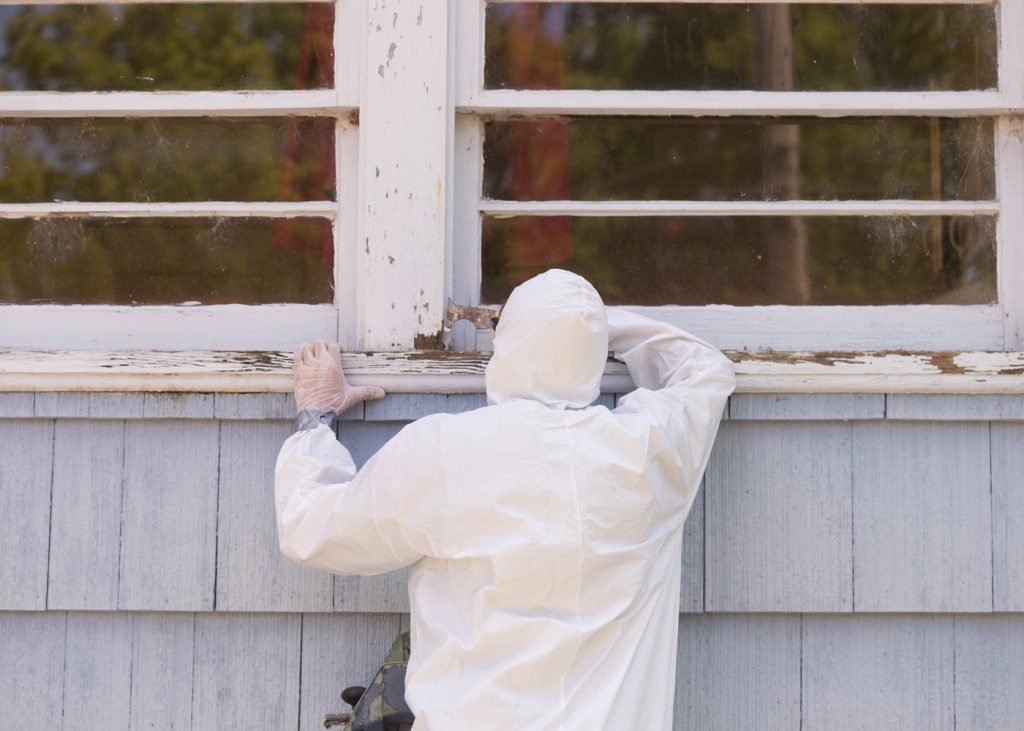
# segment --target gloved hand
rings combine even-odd
[[[354,387],[347,382],[341,366],[340,347],[336,344],[328,344],[321,340],[311,344],[305,343],[297,350],[294,365],[294,390],[298,413],[311,409],[333,412],[339,414],[361,401],[380,399],[385,395],[383,389],[373,386]]]

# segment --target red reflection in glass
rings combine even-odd
[[[532,141],[524,139],[515,145],[512,157],[512,174],[516,188],[530,200],[556,200],[570,198],[568,120],[564,119],[538,120],[537,137]],[[542,22],[542,7],[538,5],[520,5],[509,8],[514,21],[506,26],[510,61],[509,74],[514,86],[543,82],[546,88],[559,88],[562,84],[562,63],[559,38]],[[509,248],[510,266],[527,268],[548,266],[567,261],[572,255],[571,219],[559,217],[524,217],[513,219],[511,237],[514,245]]]

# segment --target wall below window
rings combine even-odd
[[[1024,401],[1020,396],[853,394],[787,395],[738,394],[732,398],[700,493],[685,527],[675,727],[681,729],[1015,728],[1024,722]],[[320,728],[324,713],[345,710],[338,694],[345,685],[365,684],[408,619],[404,572],[372,578],[337,577],[290,564],[277,550],[272,497],[272,467],[280,445],[290,432],[294,405],[286,394],[0,393],[0,683],[0,718],[12,728],[104,728]],[[462,411],[484,405],[477,394],[399,394],[357,408],[339,423],[339,435],[360,464],[404,424],[429,413]]]

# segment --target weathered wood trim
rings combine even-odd
[[[365,46],[360,115],[359,172],[360,176],[356,276],[358,341],[363,348],[382,349],[422,347],[440,332],[445,303],[445,251],[450,191],[448,176],[453,121],[449,100],[449,70],[448,53],[449,3],[366,3]]]
[[[479,201],[479,213],[497,217],[526,216],[564,216],[587,217],[621,216],[630,217],[673,216],[917,216],[935,215],[994,216],[1000,212],[999,203],[992,201],[869,200],[853,200],[735,201],[663,200],[590,201],[565,200],[543,201],[515,201],[484,199]]]
[[[222,91],[26,92],[0,92],[0,105],[6,117],[74,117],[109,117],[120,118],[137,117],[232,116],[338,116],[356,111],[356,99],[340,99],[335,89],[314,89],[309,90],[241,91]]]
[[[10,350],[0,352],[0,392],[65,391],[92,392],[208,392],[231,393],[286,392],[292,389],[292,353],[279,351],[44,351]],[[739,393],[916,393],[1007,394],[1024,393],[1024,352],[807,352],[729,353],[735,363]],[[376,383],[391,393],[482,393],[488,354],[435,351],[408,351],[393,353],[344,353],[345,368],[354,384]],[[609,360],[602,384],[603,392],[622,393],[635,388],[623,364]]]
[[[491,89],[479,91],[474,101],[462,105],[456,110],[495,117],[573,114],[577,115],[700,116],[731,116],[735,115],[839,117],[854,116],[938,116],[961,117],[995,116],[1021,113],[1020,101],[999,91],[883,91],[869,92],[799,91],[721,91],[571,90],[528,90]]]

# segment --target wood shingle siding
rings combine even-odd
[[[50,539],[47,607],[53,609],[108,610],[117,607],[120,562],[125,453],[125,422],[69,419],[55,421],[54,461],[50,523]]]
[[[803,687],[802,708],[803,728],[809,731],[844,731],[848,729],[911,729],[950,730],[954,728],[954,620],[952,615],[854,615],[811,615],[803,619],[802,666]]]
[[[853,609],[852,501],[851,424],[844,422],[729,422],[723,424],[705,475],[705,610],[714,611],[842,612]]]
[[[819,394],[811,395],[740,394],[734,397],[683,535],[676,729],[1006,729],[1024,726],[1024,431],[1014,398]],[[338,694],[344,686],[367,682],[396,634],[408,626],[407,570],[374,577],[338,577],[293,565],[278,552],[272,500],[272,467],[281,443],[292,431],[293,401],[283,394],[213,394],[201,399],[176,394],[0,394],[0,658],[0,728],[281,728],[318,729],[324,713],[343,710]],[[437,411],[458,412],[485,405],[481,394],[397,395],[345,414],[337,429],[360,465],[413,417]]]
[[[216,557],[219,427],[217,422],[171,419],[127,422],[125,433],[124,484],[121,512],[121,547],[119,568],[118,609],[151,610],[204,611],[213,609]],[[82,523],[81,530],[90,530],[88,523]]]
[[[853,424],[853,515],[854,609],[858,611],[992,611],[992,543],[991,484],[988,424],[976,422],[907,423],[891,422]]]
[[[993,608],[997,611],[1024,612],[1024,423],[995,424],[991,425],[993,580]]]
[[[47,572],[53,456],[54,422],[47,420],[0,421],[0,522],[0,609],[44,609],[46,605]]]

